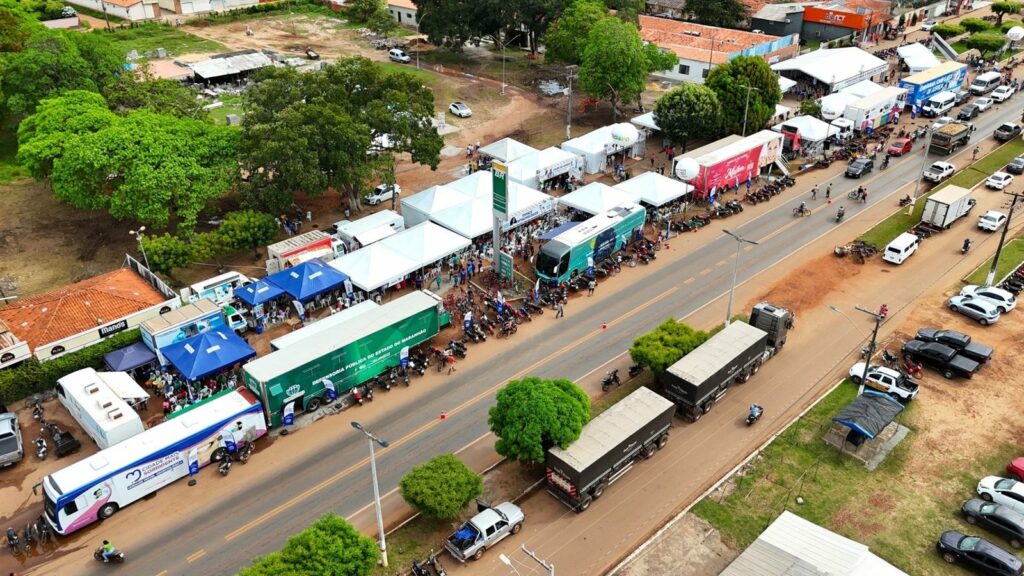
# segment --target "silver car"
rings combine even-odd
[[[1014,295],[1008,291],[1000,288],[988,286],[967,285],[962,288],[960,295],[988,302],[996,307],[1000,313],[1006,313],[1013,310],[1016,304],[1016,299]]]
[[[976,320],[983,325],[988,325],[996,323],[1002,314],[997,307],[990,302],[977,298],[973,298],[966,296],[959,295],[952,297],[949,301],[949,309],[954,312],[958,312],[968,317]]]
[[[24,454],[21,434],[19,422],[16,414],[8,412],[0,415],[0,467],[4,467],[11,466],[22,460]]]

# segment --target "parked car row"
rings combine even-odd
[[[966,285],[959,294],[950,298],[948,305],[951,310],[976,320],[983,325],[988,325],[997,322],[1002,314],[1010,312],[1015,308],[1016,302],[1015,296],[1008,291],[997,287],[988,286]]]

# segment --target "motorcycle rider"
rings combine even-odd
[[[114,546],[111,542],[107,540],[103,540],[101,550],[101,556],[104,562],[108,562],[112,556],[114,556],[116,551]]]
[[[962,253],[967,253],[971,247],[973,241],[969,238],[965,238],[962,247]]]
[[[799,206],[798,211],[798,215],[803,215],[807,212],[806,203],[802,201]]]
[[[750,417],[754,419],[758,419],[763,412],[763,407],[757,404],[752,404],[750,407]]]
[[[845,214],[845,208],[842,206],[840,206],[837,213],[837,221],[841,221],[844,218]]]

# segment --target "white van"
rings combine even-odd
[[[981,95],[990,92],[1000,85],[1002,76],[997,72],[988,72],[978,76],[970,86],[970,92],[975,95]]]
[[[904,232],[899,236],[887,245],[883,253],[883,260],[897,265],[901,264],[917,250],[920,240],[916,235]]]
[[[394,61],[402,63],[409,63],[411,60],[410,56],[403,50],[399,48],[393,48],[389,50],[389,58]]]
[[[936,94],[927,100],[922,109],[923,114],[928,117],[938,117],[943,115],[954,107],[956,99],[956,93],[949,91],[944,91]]]

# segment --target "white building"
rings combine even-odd
[[[401,25],[416,28],[418,28],[417,7],[411,0],[388,0],[387,5],[388,11],[397,22]]]

